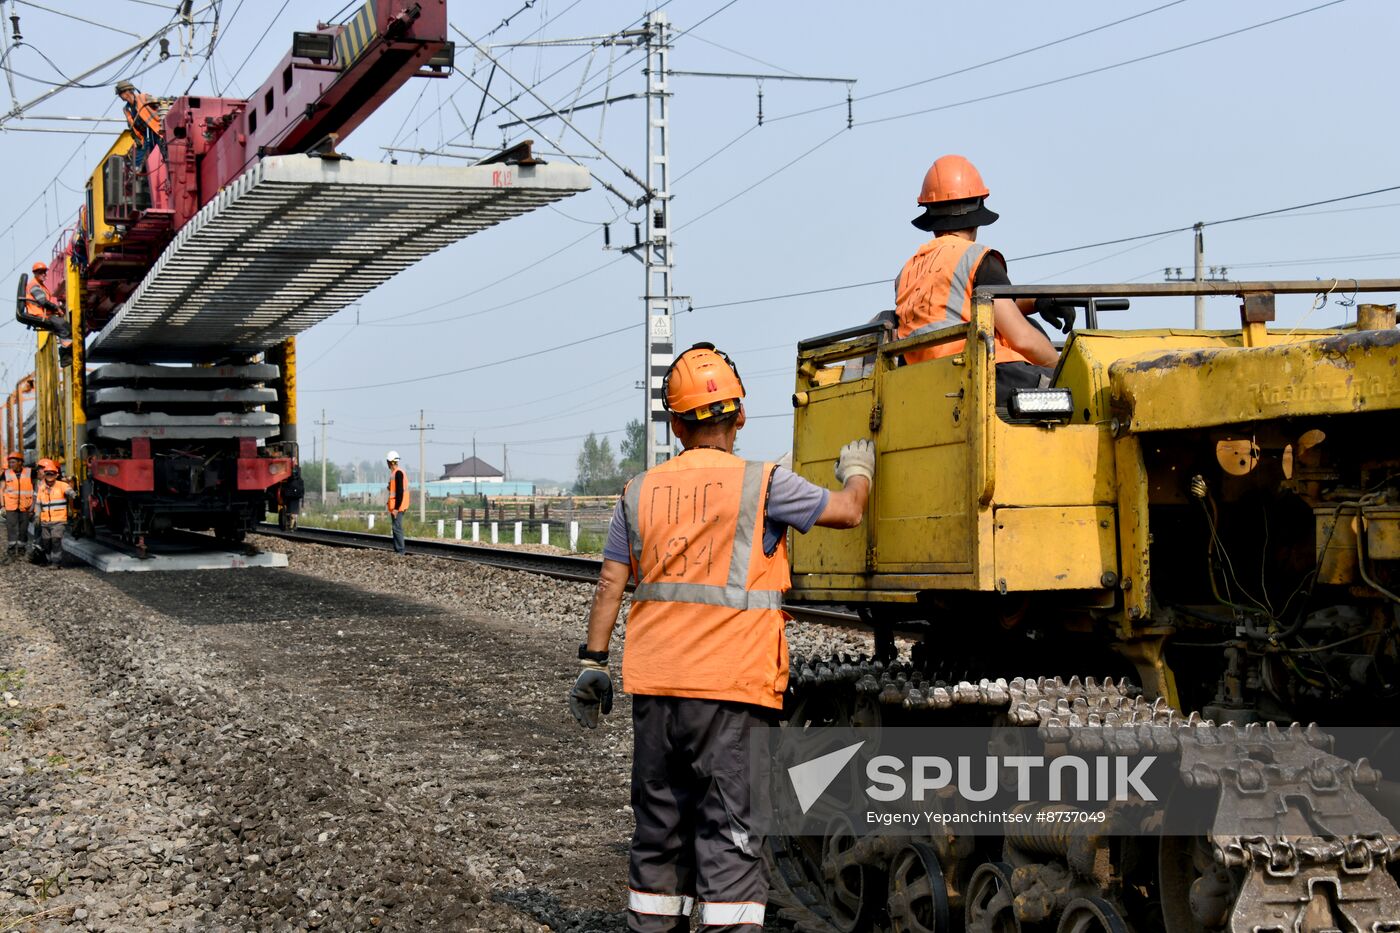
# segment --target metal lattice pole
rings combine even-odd
[[[665,13],[653,12],[647,18],[646,108],[647,112],[646,185],[650,194],[645,221],[648,231],[644,243],[647,398],[646,438],[646,468],[669,459],[672,447],[669,419],[663,403],[662,380],[674,354],[671,219],[669,213],[669,137],[669,75],[670,27]]]

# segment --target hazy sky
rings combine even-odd
[[[1008,256],[1013,282],[1160,281],[1164,265],[1191,267],[1190,232],[1039,259],[1016,257],[1397,185],[1393,58],[1400,7],[1383,0],[1215,0],[1117,0],[1113,2],[846,3],[779,0],[674,0],[661,6],[682,35],[670,62],[675,70],[778,72],[855,78],[854,128],[847,130],[844,86],[770,81],[762,84],[765,125],[757,127],[756,81],[674,77],[672,108],[676,287],[697,309],[676,319],[679,346],[709,339],[735,357],[750,393],[742,453],[773,458],[789,448],[792,348],[798,339],[865,320],[892,303],[892,277],[925,236],[909,225],[923,171],[940,153],[962,152],[980,167],[1001,220],[980,238]],[[377,459],[391,446],[416,466],[419,410],[426,409],[430,470],[472,448],[496,466],[507,443],[512,476],[571,478],[582,433],[614,432],[643,410],[642,267],[629,256],[603,250],[602,222],[614,220],[614,243],[631,242],[628,218],[600,187],[466,240],[421,263],[300,338],[303,456],[324,407],[332,460]],[[1390,276],[1400,259],[1400,191],[1206,230],[1207,261],[1240,278],[1344,279],[1321,309],[1308,297],[1280,298],[1280,324],[1336,325],[1347,317],[1345,278]],[[8,276],[49,254],[59,226],[74,219],[85,178],[119,126],[108,123],[92,136],[8,131],[0,140],[6,195],[0,214],[0,265],[15,264]],[[57,74],[41,51],[69,76],[113,56],[168,21],[172,1],[48,0],[42,5],[106,25],[91,25],[15,0],[3,0],[5,16],[18,10],[26,44],[11,55],[19,100],[35,98]],[[344,0],[226,0],[213,68],[177,60],[183,39],[171,31],[173,57],[136,80],[147,92],[178,94],[202,66],[194,93],[242,97],[256,88],[289,47],[292,32],[339,13]],[[474,139],[468,131],[482,94],[457,77],[413,81],[340,146],[358,159],[384,159],[383,145],[442,151],[449,142],[499,146],[506,115],[487,105]],[[448,0],[450,21],[475,39],[496,28],[488,42],[604,35],[631,25],[655,3],[574,0]],[[643,90],[640,51],[563,47],[499,49],[505,68],[559,105]],[[575,116],[588,141],[546,126],[570,154],[597,155],[593,144],[642,173],[644,105],[633,100]],[[32,110],[36,115],[116,116],[110,86],[67,90]],[[1190,326],[1191,300],[1139,305],[1104,326]],[[0,328],[6,382],[30,369],[31,338],[7,315]],[[878,280],[878,285],[797,298],[706,309],[708,305]],[[1120,67],[1109,67],[1306,10],[1302,15]],[[1211,326],[1236,325],[1236,300],[1208,302]],[[630,195],[635,187],[608,163],[585,159],[595,173]],[[458,64],[482,79],[491,65],[459,47]],[[25,120],[9,127],[87,129],[91,124]],[[466,372],[384,388],[356,388],[472,368]],[[1017,53],[1130,17],[1126,22],[1025,54]],[[491,367],[491,362],[561,345],[566,348]],[[193,44],[202,54],[210,27],[198,26]],[[529,98],[515,106],[527,117],[542,109]]]

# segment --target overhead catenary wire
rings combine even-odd
[[[1329,0],[1324,3],[1180,45],[1101,66],[1014,88],[935,106],[893,115],[858,121],[857,126],[870,126],[944,111],[1056,85],[1184,51],[1299,17],[1347,2],[1347,0]]]

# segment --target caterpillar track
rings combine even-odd
[[[942,933],[952,930],[986,933],[1053,930],[1063,933],[1185,933],[1348,930],[1382,933],[1400,932],[1400,891],[1389,869],[1400,854],[1400,836],[1361,791],[1377,785],[1381,776],[1365,761],[1350,762],[1334,754],[1332,738],[1314,726],[1222,726],[1151,699],[1125,680],[1082,678],[960,679],[910,663],[841,655],[792,661],[787,726],[1003,725],[1033,727],[1048,745],[1070,751],[1149,752],[1174,761],[1186,788],[1215,798],[1215,823],[1209,835],[1195,838],[1155,834],[1118,838],[1039,833],[976,838],[935,832],[921,837],[859,836],[853,830],[820,837],[771,837],[767,846],[773,878],[772,910],[778,919],[806,933]],[[1288,835],[1239,834],[1250,823],[1302,830]],[[1114,820],[1152,819],[1129,804],[1117,806]]]

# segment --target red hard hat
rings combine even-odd
[[[962,155],[945,155],[936,160],[926,173],[918,199],[919,205],[989,196],[989,191],[976,168]]]
[[[709,343],[697,343],[677,357],[667,372],[663,382],[666,408],[688,421],[698,421],[735,411],[745,393],[737,369],[727,355]]]
[[[47,264],[42,261],[36,261],[32,267],[32,271],[36,274],[46,273],[48,270]]]

